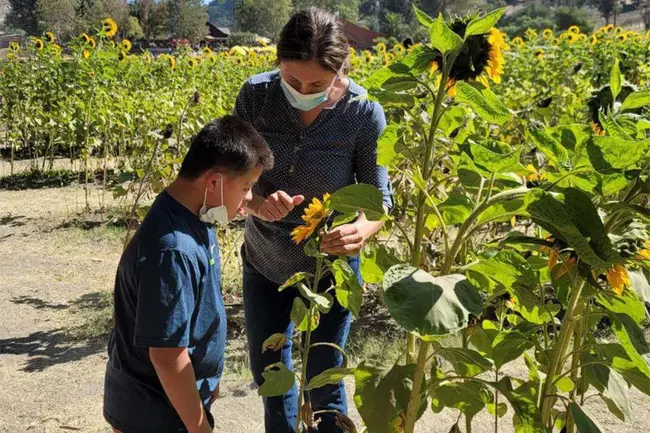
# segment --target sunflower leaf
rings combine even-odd
[[[465,38],[466,40],[469,36],[483,34],[487,33],[499,20],[502,16],[505,11],[505,8],[501,8],[489,13],[482,17],[472,20],[467,26],[465,33]]]
[[[414,6],[414,11],[417,18],[420,23],[426,27],[429,28],[433,25],[434,21],[435,20],[423,11],[418,8],[419,7]]]
[[[329,200],[331,208],[336,211],[346,214],[359,212],[363,212],[368,220],[375,221],[381,221],[387,219],[383,205],[383,198],[382,194],[376,187],[365,184],[354,184],[343,188],[332,194]]]
[[[508,109],[498,98],[493,92],[486,88],[481,90],[463,81],[456,83],[456,100],[460,103],[465,103],[475,110],[477,114],[481,116],[487,122],[501,125],[510,119],[511,115]]]
[[[623,111],[641,108],[645,106],[650,105],[650,89],[644,89],[632,93],[626,98],[621,107],[621,111]]]
[[[622,88],[623,77],[620,70],[619,64],[619,60],[616,59],[613,66],[611,71],[610,82],[610,86],[612,93],[614,102],[615,101],[620,92]]]
[[[443,17],[440,13],[438,17],[433,23],[430,28],[430,34],[431,46],[440,51],[443,55],[447,53],[455,50],[462,46],[463,40],[460,36],[450,29]]]

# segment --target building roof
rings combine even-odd
[[[227,37],[231,36],[231,30],[228,28],[224,27],[220,27],[208,21],[206,24],[210,29],[210,35],[214,37]]]

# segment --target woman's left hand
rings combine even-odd
[[[325,235],[321,243],[321,251],[330,255],[347,256],[354,256],[359,254],[365,243],[366,237],[363,232],[358,223],[340,225]]]

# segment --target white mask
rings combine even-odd
[[[324,103],[328,100],[330,92],[334,84],[334,81],[327,90],[318,93],[308,94],[303,94],[295,89],[282,78],[281,79],[281,86],[286,97],[291,106],[302,111],[309,111]]]
[[[199,213],[200,220],[203,222],[215,225],[220,223],[225,224],[229,223],[228,213],[228,209],[223,203],[224,198],[223,187],[223,177],[220,173],[221,200],[222,204],[219,206],[207,209],[206,202],[208,189],[206,185],[204,196],[204,201]]]

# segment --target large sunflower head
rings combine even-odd
[[[113,37],[117,34],[118,28],[117,24],[112,18],[108,18],[103,21],[102,25],[102,29],[106,37],[112,38]]]
[[[55,37],[53,33],[48,31],[48,32],[45,33],[45,36],[50,44],[53,44],[55,41]]]
[[[503,72],[504,58],[502,51],[509,49],[504,36],[497,28],[491,28],[487,33],[469,36],[465,41],[450,71],[448,89],[453,97],[453,89],[456,82],[461,81],[474,80],[482,82],[485,86],[489,86],[488,77],[495,83],[500,83]],[[474,17],[457,18],[450,24],[450,28],[459,35],[464,36],[468,24]],[[441,68],[442,55],[439,55],[432,63],[430,69],[432,73]]]
[[[291,233],[293,241],[297,244],[299,244],[310,237],[325,219],[329,213],[329,202],[330,194],[325,193],[321,202],[318,198],[313,198],[312,202],[305,209],[302,219],[305,223],[304,225],[296,227]]]

